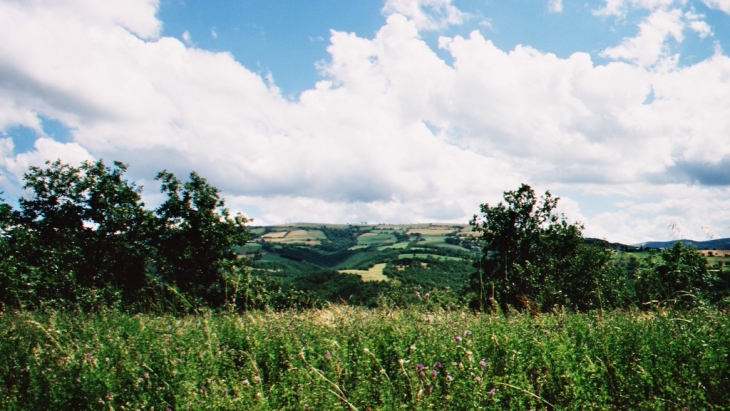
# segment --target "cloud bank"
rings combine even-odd
[[[58,157],[74,163],[87,158],[117,159],[131,163],[132,178],[144,179],[165,168],[184,175],[193,168],[223,190],[231,208],[244,211],[262,224],[292,221],[343,222],[392,222],[467,221],[482,202],[498,202],[502,192],[527,181],[539,190],[566,191],[563,208],[570,218],[584,221],[588,235],[629,242],[668,238],[671,223],[689,237],[705,239],[708,225],[719,236],[730,236],[730,180],[727,175],[730,153],[730,59],[719,48],[713,56],[690,66],[679,65],[674,48],[690,31],[710,37],[713,29],[685,2],[662,0],[609,0],[594,12],[601,18],[624,16],[627,9],[641,7],[649,11],[635,35],[602,52],[608,63],[598,65],[589,54],[579,52],[564,58],[523,45],[504,51],[477,31],[464,36],[440,37],[438,50],[431,49],[420,33],[460,24],[468,17],[448,0],[387,0],[383,8],[387,20],[372,38],[332,30],[328,52],[331,59],[322,65],[322,80],[294,101],[284,98],[274,83],[237,62],[230,53],[205,51],[171,37],[161,37],[156,0],[129,0],[121,3],[92,0],[28,1],[0,0],[0,37],[13,40],[0,43],[0,130],[23,126],[39,133],[32,151],[16,154],[11,136],[0,137],[4,186],[18,180],[27,166]],[[58,120],[71,130],[73,142],[54,141],[43,129],[42,118]],[[728,4],[715,0],[704,2],[722,11]],[[551,12],[560,12],[563,3],[550,1]],[[454,62],[446,63],[436,51],[449,53]],[[609,212],[597,206],[603,201],[614,204]]]

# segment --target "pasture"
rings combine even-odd
[[[367,270],[355,270],[353,269],[339,270],[340,274],[341,273],[355,274],[360,276],[363,281],[389,281],[389,278],[382,273],[387,264],[385,263],[380,263],[375,265]]]

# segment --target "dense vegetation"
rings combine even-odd
[[[635,410],[730,409],[730,316],[711,309],[697,309],[687,312],[661,311],[578,314],[562,313],[536,316],[514,313],[509,318],[458,311],[387,310],[334,306],[330,309],[295,312],[251,312],[244,315],[204,313],[190,316],[126,315],[113,310],[87,314],[71,312],[37,313],[7,313],[0,316],[0,408],[7,410],[53,409],[58,410],[98,409],[217,410],[390,410],[394,409],[521,410]]]
[[[730,409],[730,316],[730,276],[721,259],[711,266],[705,256],[680,241],[661,250],[645,250],[582,238],[582,227],[554,213],[558,200],[547,192],[540,199],[528,185],[505,193],[504,201],[494,206],[483,204],[471,222],[472,232],[449,228],[308,225],[290,241],[271,227],[250,228],[244,215],[230,216],[216,188],[194,172],[183,182],[165,170],[157,175],[165,201],[153,210],[141,203],[141,188],[123,178],[127,165],[85,162],[76,168],[58,161],[29,169],[18,208],[0,202],[0,408],[7,409],[445,409]],[[362,281],[366,274],[388,281]]]

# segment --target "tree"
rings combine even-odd
[[[243,307],[251,306],[246,300],[251,289],[256,293],[264,292],[264,283],[252,279],[233,249],[248,241],[247,219],[241,215],[231,217],[218,190],[193,171],[188,182],[182,182],[165,170],[158,175],[166,201],[156,210],[147,210],[141,200],[141,188],[122,178],[127,166],[116,161],[111,168],[101,161],[85,162],[76,167],[56,161],[46,163],[46,167],[31,167],[24,177],[24,187],[30,194],[19,200],[19,210],[14,210],[4,202],[0,204],[0,303],[16,306],[38,306],[54,301],[86,309],[101,305],[148,303],[159,303],[159,296],[182,295],[184,300],[217,306],[243,296]]]
[[[635,291],[640,303],[645,303],[651,301],[670,302],[687,302],[702,299],[714,302],[722,298],[726,293],[717,274],[709,270],[706,257],[694,248],[684,246],[681,242],[676,242],[673,246],[660,251],[658,259],[653,256],[646,260],[643,266],[639,269],[635,283]]]
[[[504,192],[504,201],[491,208],[488,203],[480,206],[481,216],[475,215],[470,222],[477,235],[476,239],[483,251],[478,270],[472,277],[471,289],[476,295],[474,301],[480,310],[499,302],[503,310],[524,305],[534,309],[548,309],[558,305],[583,310],[598,307],[600,283],[609,283],[611,291],[620,280],[617,271],[611,268],[609,251],[585,245],[582,236],[582,224],[568,224],[565,218],[554,213],[558,200],[547,191],[539,200],[530,186],[522,184],[517,191]]]
[[[31,167],[24,177],[24,189],[30,191],[30,196],[19,200],[19,210],[7,211],[3,231],[6,251],[12,254],[13,262],[3,270],[4,282],[9,283],[15,299],[27,302],[56,299],[74,303],[94,304],[93,300],[109,302],[120,299],[130,299],[144,285],[148,238],[152,214],[144,208],[140,195],[141,189],[121,178],[128,166],[116,161],[110,168],[102,161],[82,163],[78,168],[57,161],[46,162],[47,168]]]
[[[167,195],[167,199],[155,212],[157,218],[154,242],[155,255],[154,268],[158,276],[166,283],[175,285],[180,291],[188,295],[200,297],[207,303],[215,305],[223,304],[226,300],[227,286],[224,273],[234,271],[245,276],[244,283],[249,283],[248,274],[235,252],[234,247],[244,245],[249,239],[249,233],[245,225],[249,220],[241,214],[231,217],[228,210],[224,208],[225,202],[220,198],[218,189],[208,184],[206,180],[193,171],[190,175],[189,181],[183,183],[171,173],[164,171],[159,173],[156,179],[162,182],[161,192]]]

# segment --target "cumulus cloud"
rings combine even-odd
[[[727,14],[730,14],[730,0],[702,0],[703,3],[709,7],[721,10]]]
[[[395,13],[401,14],[411,19],[419,30],[435,30],[442,29],[450,25],[459,25],[469,16],[451,3],[451,0],[386,0],[383,9],[383,13],[387,15]]]
[[[631,61],[645,67],[653,66],[662,59],[666,59],[674,57],[666,44],[667,37],[671,37],[678,42],[682,42],[685,25],[682,11],[678,9],[665,10],[657,9],[639,25],[639,32],[637,36],[625,39],[620,45],[603,50],[602,55],[614,59],[622,59]]]
[[[442,37],[438,45],[454,59],[449,65],[421,39],[420,32],[461,23],[466,16],[447,0],[387,1],[383,8],[388,20],[371,39],[335,30],[330,34],[329,61],[322,65],[322,80],[294,101],[283,98],[274,82],[241,65],[230,54],[191,48],[174,38],[160,37],[154,1],[131,1],[119,11],[98,6],[94,12],[67,13],[82,0],[16,2],[0,0],[0,37],[18,39],[0,44],[0,129],[22,124],[41,133],[40,116],[55,119],[72,129],[73,142],[60,143],[43,135],[30,152],[13,155],[12,142],[1,138],[3,169],[17,176],[29,165],[58,157],[74,162],[93,157],[130,162],[132,178],[148,178],[163,167],[182,175],[194,169],[223,190],[231,208],[246,210],[262,224],[288,221],[357,222],[467,221],[480,202],[498,202],[502,192],[527,181],[540,191],[573,186],[588,193],[626,198],[613,212],[594,214],[566,195],[561,207],[571,218],[584,221],[587,234],[627,242],[663,238],[668,223],[682,224],[687,232],[729,219],[730,212],[710,212],[715,206],[730,210],[730,193],[712,177],[725,170],[730,148],[724,141],[730,133],[730,58],[720,53],[692,66],[657,69],[656,62],[671,55],[662,47],[669,36],[681,42],[682,30],[701,20],[659,1],[630,2],[657,6],[641,25],[637,37],[623,41],[605,55],[618,60],[598,66],[586,52],[563,58],[523,45],[504,51],[477,31],[467,36]],[[625,7],[627,2],[607,1],[608,14]],[[125,17],[133,8],[140,21]]]
[[[638,8],[642,9],[655,10],[661,8],[667,8],[677,3],[684,4],[687,0],[604,0],[605,4],[604,7],[594,10],[593,14],[600,16],[614,16],[622,18],[626,16],[627,12],[631,9]]]

